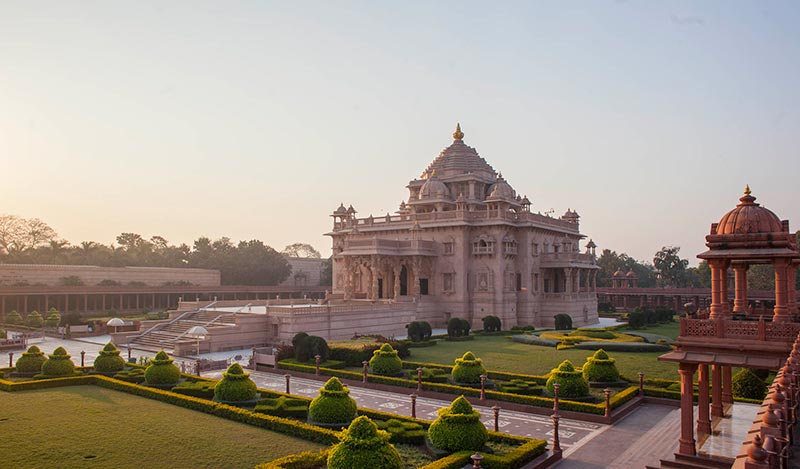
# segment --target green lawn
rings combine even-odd
[[[664,324],[652,325],[642,329],[623,329],[616,332],[620,332],[625,333],[629,331],[636,332],[644,332],[650,334],[654,334],[666,336],[676,340],[679,334],[679,322],[677,318],[674,322]]]
[[[509,337],[491,336],[486,337],[476,336],[475,340],[462,342],[449,342],[441,339],[436,346],[411,349],[411,356],[405,360],[452,365],[455,359],[470,350],[483,360],[484,365],[488,370],[538,375],[546,374],[564,360],[568,359],[578,366],[582,366],[588,356],[592,355],[594,351],[570,349],[558,351],[553,347],[538,346],[512,342]],[[617,359],[616,363],[620,372],[630,379],[637,380],[639,371],[645,371],[646,377],[678,380],[676,363],[658,362],[656,358],[664,352],[647,352],[643,353],[623,352],[610,352],[611,357]],[[657,333],[655,328],[642,330]]]
[[[181,468],[251,468],[256,465],[288,454],[322,448],[318,444],[152,400],[92,386],[76,386],[24,392],[0,392],[0,453],[3,467],[26,468],[141,468],[158,467]]]

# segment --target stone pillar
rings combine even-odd
[[[592,272],[592,291],[595,292],[596,292],[597,288],[596,279],[597,275],[597,271],[596,270]]]
[[[720,268],[720,285],[721,289],[720,294],[720,300],[722,304],[723,315],[727,317],[731,316],[731,309],[729,299],[729,292],[728,271],[729,261],[722,261]]]
[[[571,294],[572,292],[572,270],[568,268],[564,268],[563,270],[565,278],[565,293],[567,294]]]
[[[397,299],[400,295],[400,273],[402,267],[398,265],[394,267],[393,274],[394,299]]]
[[[777,259],[774,261],[775,275],[775,303],[773,319],[774,322],[789,321],[791,320],[787,304],[788,303],[787,278],[787,268],[789,264],[787,260],[783,259]]]
[[[709,370],[707,364],[700,364],[698,367],[698,387],[699,391],[698,404],[698,411],[697,430],[698,434],[711,434],[711,425],[709,411]]]
[[[796,277],[798,264],[794,263],[789,263],[787,270],[787,295],[788,297],[787,304],[789,311],[789,315],[792,316],[797,315],[798,311],[796,284]]]
[[[681,379],[681,431],[679,441],[679,453],[686,455],[695,455],[696,451],[694,435],[693,400],[693,379],[694,373],[697,368],[697,364],[679,363],[679,372]]]
[[[711,270],[711,296],[710,319],[716,319],[724,314],[724,308],[721,299],[721,274],[720,261],[716,260],[710,260],[709,263]]]
[[[747,273],[748,265],[744,264],[738,264],[734,266],[735,278],[735,295],[733,312],[739,314],[745,314],[747,309]]]
[[[712,393],[711,416],[714,417],[723,417],[722,390],[722,375],[721,366],[713,363],[712,368]]]
[[[732,371],[730,366],[722,366],[722,392],[723,414],[725,409],[732,405],[733,405],[732,386],[732,377],[731,375]]]

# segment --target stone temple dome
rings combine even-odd
[[[431,174],[435,171],[438,176],[446,178],[453,176],[469,173],[479,173],[485,176],[493,178],[496,174],[493,168],[481,157],[480,157],[475,149],[464,144],[463,139],[464,134],[461,131],[459,123],[453,136],[455,141],[440,153],[428,167],[423,174],[423,178],[427,174]]]
[[[783,231],[782,224],[779,218],[771,211],[754,202],[756,198],[750,195],[751,193],[748,185],[744,191],[744,196],[740,198],[740,202],[735,208],[724,215],[718,224],[716,233],[721,235],[732,234],[773,233]]]
[[[442,200],[443,199],[449,199],[449,190],[446,185],[437,178],[434,171],[420,189],[418,196],[419,200],[432,199]]]
[[[498,176],[497,182],[491,186],[489,191],[491,199],[495,199],[499,198],[504,199],[515,199],[515,192],[512,187],[508,184],[500,173]]]

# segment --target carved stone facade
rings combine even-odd
[[[575,325],[597,323],[596,267],[593,243],[587,244],[585,253],[579,253],[579,241],[585,237],[579,231],[579,215],[570,209],[560,218],[531,212],[531,201],[523,197],[472,148],[466,145],[459,125],[453,136],[455,141],[440,153],[418,179],[408,182],[409,195],[394,215],[358,218],[355,209],[341,205],[333,214],[333,230],[327,233],[333,240],[333,300],[370,300],[378,302],[415,302],[418,319],[442,327],[451,316],[469,319],[475,328],[487,314],[500,317],[505,328],[517,325],[553,326],[555,314],[570,313]]]

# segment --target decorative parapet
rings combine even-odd
[[[590,254],[575,252],[556,252],[552,253],[542,253],[540,259],[540,267],[545,268],[572,267],[578,267],[595,266],[596,264],[595,257]]]
[[[788,322],[767,322],[762,319],[758,321],[744,321],[720,319],[698,319],[680,318],[680,337],[688,337],[697,338],[701,337],[724,339],[754,340],[772,342],[786,342],[791,343],[797,338],[800,331],[800,323]]]

